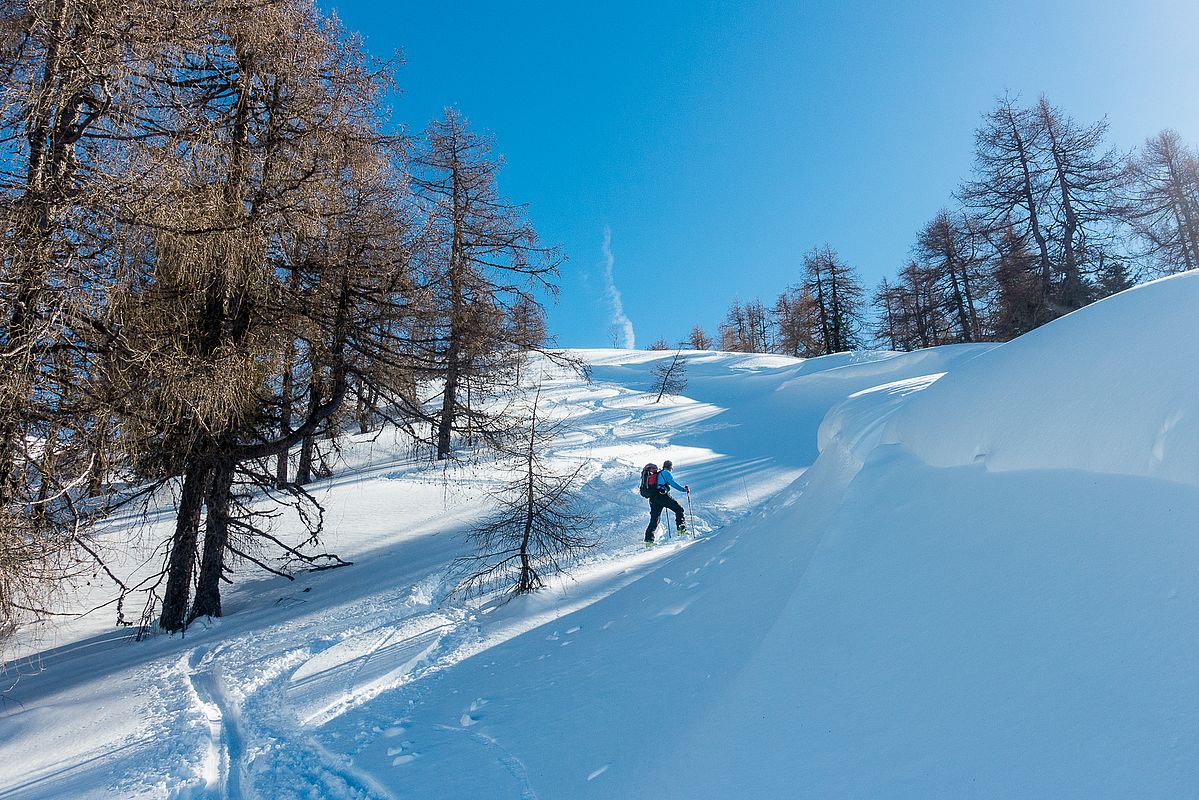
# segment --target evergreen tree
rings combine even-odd
[[[1098,258],[1098,266],[1094,288],[1097,300],[1116,294],[1132,287],[1134,282],[1127,263],[1123,260],[1104,257],[1102,252]]]

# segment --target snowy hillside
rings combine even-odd
[[[585,493],[598,516],[599,551],[569,580],[508,604],[451,597],[450,560],[466,551],[463,532],[485,512],[487,490],[504,476],[487,468],[444,475],[409,461],[393,433],[358,438],[346,452],[344,469],[316,488],[329,511],[329,546],[356,565],[287,582],[247,571],[235,584],[215,625],[139,643],[108,627],[110,611],[22,632],[0,716],[0,798],[272,798],[1181,797],[1199,786],[1199,390],[1194,308],[1199,307],[1199,274],[1189,273],[1119,294],[1005,345],[964,345],[906,354],[860,353],[809,360],[704,352],[689,356],[686,396],[652,404],[651,370],[660,352],[583,350],[595,382],[555,372],[547,394],[576,424],[552,455],[566,465],[587,463]],[[647,508],[634,489],[641,463],[673,458],[677,480],[692,485],[696,538],[641,548]],[[83,609],[100,599],[85,587],[73,602]],[[164,517],[146,532],[151,544],[170,522]]]

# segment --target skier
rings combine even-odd
[[[678,535],[686,534],[684,508],[668,494],[671,487],[689,494],[689,486],[680,486],[674,482],[672,474],[673,464],[671,460],[666,460],[656,477],[656,484],[650,487],[650,494],[649,499],[651,515],[650,521],[645,533],[645,542],[647,546],[652,545],[655,540],[654,533],[658,525],[663,509],[668,508],[674,512],[676,521],[676,528]]]

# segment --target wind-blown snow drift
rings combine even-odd
[[[961,366],[901,410],[890,422],[883,441],[901,444],[923,461],[936,467],[982,463],[990,470],[1066,469],[1167,479],[1199,487],[1199,315],[1199,275],[1189,273],[1142,285],[1054,322]]]
[[[671,779],[660,784],[668,796],[959,797],[1191,797],[1199,784],[1199,483],[1199,363],[1193,310],[1199,307],[1199,274],[1190,273],[1125,292],[1010,343],[957,363],[945,375],[902,381],[856,394],[829,414],[821,428],[822,458],[772,516],[773,528],[791,533],[794,562],[758,548],[763,584],[786,582],[793,592],[762,642],[696,728],[722,743],[697,758],[686,752]]]

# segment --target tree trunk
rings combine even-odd
[[[455,414],[459,376],[458,353],[458,343],[452,336],[447,358],[447,366],[446,381],[441,412],[438,422],[437,443],[437,460],[443,460],[449,457],[451,452],[451,439]]]
[[[537,508],[536,485],[534,473],[537,421],[535,404],[530,427],[529,449],[526,454],[526,510],[523,534],[520,547],[521,570],[518,585],[518,592],[528,592],[535,588],[535,576],[530,560],[529,551]]]
[[[1016,123],[1009,110],[1008,118],[1017,148],[1022,176],[1022,192],[1029,214],[1030,231],[1038,245],[1040,262],[1040,272],[1042,296],[1047,299],[1050,295],[1052,275],[1051,262],[1049,257],[1047,241],[1040,228],[1037,203],[1033,189],[1029,159],[1023,138]]]
[[[966,310],[966,305],[953,261],[949,260],[946,265],[950,278],[954,301],[959,321],[959,325],[963,342],[969,343],[974,341],[970,319]]]
[[[220,582],[223,573],[224,559],[229,537],[230,503],[234,471],[232,463],[222,462],[213,468],[205,497],[206,520],[203,552],[196,591],[188,622],[203,616],[221,617]]]
[[[285,361],[283,369],[281,393],[282,403],[280,411],[280,436],[284,437],[291,433],[292,415],[292,402],[291,395],[294,388],[294,380],[293,373],[295,352],[294,354],[294,342],[287,347],[285,354]],[[277,488],[282,489],[288,487],[290,448],[282,450],[277,456],[275,481]]]
[[[844,351],[843,341],[844,335],[840,301],[838,294],[839,281],[835,264],[830,257],[829,263],[830,321],[830,329],[832,336],[828,353]]]
[[[164,630],[171,632],[182,630],[185,626],[188,600],[194,567],[196,546],[199,534],[200,517],[210,475],[209,466],[200,462],[189,465],[184,474],[175,530],[167,570],[167,582],[164,594],[160,627]]]
[[[1051,153],[1054,160],[1063,211],[1065,216],[1063,231],[1063,280],[1061,294],[1061,302],[1068,309],[1079,309],[1085,302],[1084,292],[1075,245],[1079,223],[1071,201],[1071,192],[1058,149],[1056,139],[1051,128]]]
[[[315,430],[303,437],[301,447],[295,482],[299,486],[305,486],[312,481],[316,435]],[[322,383],[319,369],[314,366],[309,391],[307,414],[310,418],[321,405],[322,391]]]
[[[887,323],[887,330],[891,350],[896,351],[899,349],[897,340],[895,319],[892,305],[893,299],[889,291],[884,295]]]
[[[357,381],[356,402],[356,408],[355,413],[358,424],[359,434],[364,435],[369,431],[368,400],[364,395],[365,387],[365,383],[360,377]]]

